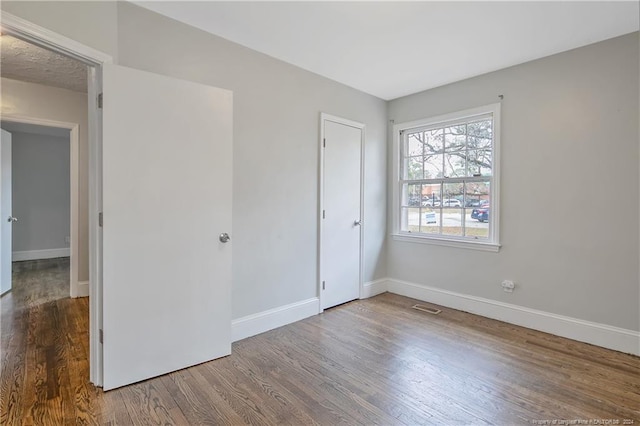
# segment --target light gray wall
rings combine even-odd
[[[638,123],[638,32],[571,51],[395,100],[389,103],[389,118],[400,123],[495,102],[502,93],[501,226],[502,248],[498,254],[462,249],[415,244],[390,240],[388,244],[388,271],[389,277],[633,330],[640,330],[640,303],[638,265],[639,200]],[[513,294],[504,293],[499,286],[502,279],[513,279],[518,284]]]
[[[115,57],[117,56],[117,1],[11,1],[3,0],[0,4],[0,8],[4,11],[82,43],[93,48]]]
[[[119,37],[118,52],[121,65],[145,70],[232,90],[234,98],[233,199],[233,317],[237,318],[310,298],[316,296],[319,113],[324,112],[365,123],[366,129],[364,224],[365,228],[365,282],[386,275],[384,245],[386,222],[386,102],[220,38],[127,3],[118,6]]]
[[[639,330],[638,281],[639,189],[638,114],[638,34],[572,51],[386,103],[382,101],[229,42],[128,4],[109,2],[55,3],[2,1],[1,8],[110,54],[124,65],[234,90],[234,318],[315,296],[318,113],[322,111],[364,122],[367,126],[365,224],[365,281],[387,276],[635,330]],[[496,254],[389,241],[388,259],[385,250],[387,186],[386,116],[401,122],[494,102],[503,93],[503,168],[502,251]],[[595,191],[605,195],[599,198],[626,200],[608,220],[602,218],[607,202],[593,201]],[[520,286],[511,296],[501,291],[498,283],[505,278],[515,279]],[[565,192],[549,190],[566,181]]]
[[[366,124],[364,224],[365,228],[364,280],[369,281],[386,276],[385,234],[386,230],[386,102],[228,41],[124,2],[3,2],[0,6],[3,10],[65,35],[114,56],[114,61],[123,65],[228,89],[234,91],[233,317],[237,318],[316,296],[318,141],[320,112],[327,112]],[[86,157],[81,154],[81,168],[86,167]]]
[[[65,242],[65,237],[70,236],[70,150],[69,137],[65,137],[19,132],[12,132],[12,214],[20,220],[13,227],[13,252],[49,249],[68,248],[69,244]]]

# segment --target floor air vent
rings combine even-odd
[[[435,315],[440,314],[442,311],[439,309],[431,308],[423,305],[417,304],[416,304],[411,308],[414,309],[418,310]]]

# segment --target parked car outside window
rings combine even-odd
[[[444,199],[442,202],[442,206],[445,207],[462,207],[462,202],[461,204],[460,200],[454,199]]]
[[[472,199],[467,199],[466,204],[465,202],[465,207],[488,207],[489,202],[488,200]]]
[[[422,201],[421,205],[424,207],[438,207],[442,204],[441,203],[439,200],[427,199],[429,200]]]
[[[408,201],[408,205],[411,206],[418,206],[420,205],[420,201],[419,197],[410,197]]]
[[[473,209],[471,214],[471,218],[474,219],[478,220],[480,222],[487,222],[489,219],[489,209],[487,208],[479,208],[477,209]]]

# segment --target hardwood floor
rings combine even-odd
[[[372,424],[505,424],[562,424],[640,424],[640,358],[441,307],[442,313],[436,316],[410,308],[416,301],[390,293],[343,305],[307,319],[233,344],[232,356],[105,393],[88,383],[88,299],[68,299],[68,271],[63,262],[28,266],[14,276],[14,291],[2,297],[0,404],[1,425],[129,424],[293,424],[297,425]]]

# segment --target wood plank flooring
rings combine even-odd
[[[305,425],[370,424],[394,425],[525,424],[577,424],[640,424],[640,358],[441,307],[443,313],[436,315],[409,309],[416,301],[390,293],[340,306],[319,315],[233,344],[232,356],[105,393],[88,383],[88,300],[64,297],[68,292],[68,263],[59,260],[21,266],[14,274],[14,290],[1,298],[0,421],[2,425],[65,425],[69,424],[130,425],[191,425],[282,424]]]

